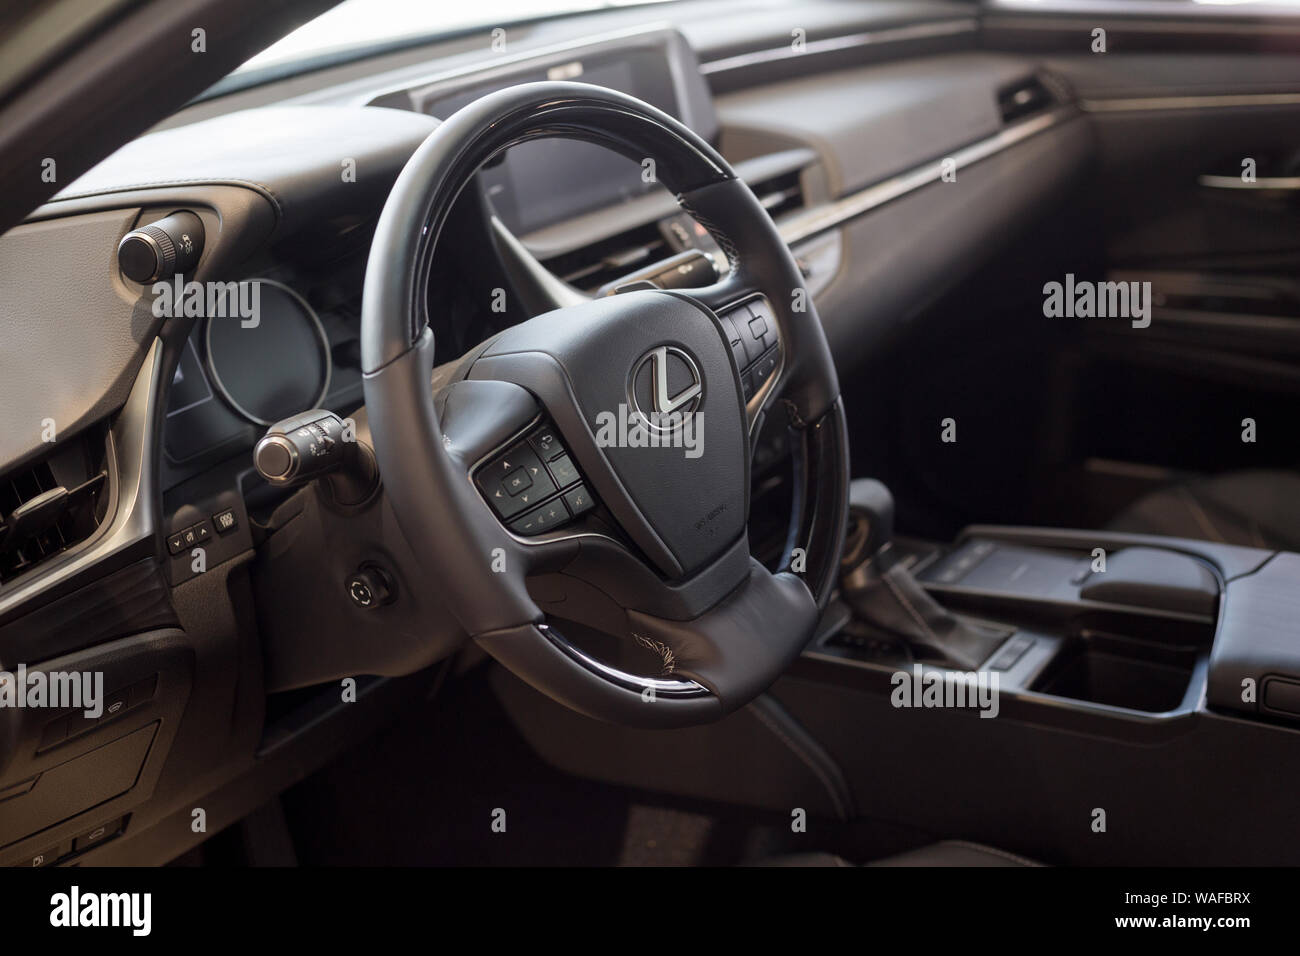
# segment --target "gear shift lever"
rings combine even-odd
[[[920,656],[966,670],[976,670],[1006,636],[982,633],[962,622],[934,600],[897,559],[892,547],[894,503],[887,486],[874,479],[853,480],[850,490],[850,524],[841,563],[841,595],[862,622],[904,638]]]
[[[880,481],[873,479],[860,479],[852,482],[850,493],[851,518],[840,567],[845,572],[876,556],[893,541],[894,501],[889,489]]]

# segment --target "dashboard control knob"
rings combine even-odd
[[[254,459],[257,470],[269,482],[289,481],[296,467],[297,449],[288,439],[280,435],[271,435],[260,440],[255,449]]]
[[[177,274],[185,275],[191,272],[201,256],[205,235],[202,222],[196,214],[186,211],[178,211],[164,218],[130,232],[119,243],[117,254],[119,267],[125,276],[135,282],[142,284],[168,279]]]
[[[292,487],[322,478],[321,489],[333,504],[345,509],[354,509],[370,503],[379,487],[378,467],[372,449],[346,432],[343,419],[328,410],[314,409],[272,425],[254,447],[253,458],[255,468],[269,484],[280,487]]]
[[[254,464],[261,476],[271,484],[284,486],[300,484],[339,469],[345,465],[354,444],[344,440],[344,426],[342,420],[332,412],[318,409],[275,423],[257,443],[254,450]]]

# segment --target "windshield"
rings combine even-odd
[[[540,17],[650,3],[665,3],[673,0],[492,0],[488,3],[455,3],[450,0],[347,0],[289,34],[239,67],[236,74],[269,67],[281,67],[327,55],[360,51],[397,42],[516,22]]]

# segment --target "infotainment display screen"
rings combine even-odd
[[[640,164],[598,146],[562,139],[546,139],[527,142],[511,149],[501,161],[483,170],[480,177],[497,214],[511,231],[520,236],[588,211],[640,196],[658,187],[644,180]],[[635,96],[674,116],[680,116],[669,64],[661,51],[637,50],[573,61],[546,69],[531,69],[502,80],[430,99],[423,110],[442,119],[481,96],[507,86],[543,79],[564,79],[604,86]]]

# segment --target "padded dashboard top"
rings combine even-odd
[[[1002,124],[997,101],[997,89],[1033,73],[1032,62],[1020,57],[983,53],[957,53],[818,74],[726,95],[715,101],[723,126],[756,129],[800,140],[818,150],[826,164],[833,197],[838,198],[1000,131]]]
[[[191,184],[228,184],[256,188],[274,205],[279,221],[278,232],[291,231],[304,225],[308,211],[312,220],[363,207],[373,209],[376,195],[385,195],[412,152],[439,123],[431,117],[403,110],[364,107],[282,106],[235,112],[177,128],[150,133],[124,146],[59,193],[51,203],[90,195]],[[355,182],[343,177],[349,161],[355,166]]]

